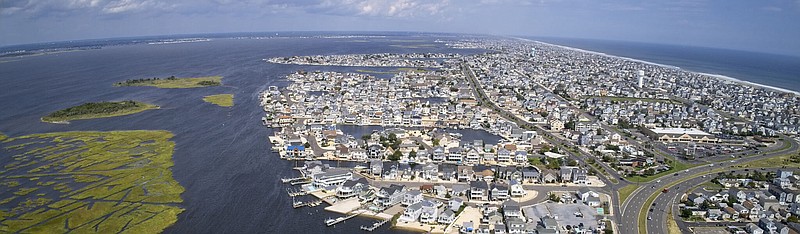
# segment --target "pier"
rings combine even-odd
[[[282,177],[281,182],[286,183],[292,183],[299,181],[304,181],[308,180],[307,178],[303,177],[297,177],[295,178],[283,178]],[[295,184],[291,184],[293,185]]]
[[[323,203],[322,200],[315,200],[313,201],[306,202],[302,202],[296,201],[298,202],[293,202],[293,208],[297,209],[298,208],[305,207],[303,206],[314,207],[320,205]]]
[[[352,218],[360,214],[361,213],[356,213],[341,217],[334,219],[327,219],[325,222],[327,226],[332,226],[339,223],[351,218]]]
[[[307,191],[299,190],[294,190],[287,188],[287,192],[290,197],[301,196],[307,195],[308,193]]]
[[[374,225],[367,227],[369,226],[361,226],[360,229],[363,230],[370,232],[371,232],[378,228],[389,221],[390,220],[384,220],[377,222],[373,224]]]

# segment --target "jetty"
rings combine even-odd
[[[378,228],[389,221],[390,220],[383,220],[375,223],[371,226],[361,226],[360,229],[363,230],[370,232],[371,232]]]
[[[328,218],[330,219],[325,220],[326,225],[328,226],[332,226],[339,223],[351,218],[352,218],[360,214],[361,213],[356,213],[345,216],[334,219]]]

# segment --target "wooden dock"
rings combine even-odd
[[[307,206],[310,207],[314,207],[322,204],[323,202],[320,200],[313,200],[315,201],[303,202],[293,202],[293,208],[295,208],[295,209]]]
[[[332,226],[339,223],[351,218],[352,218],[360,214],[361,213],[354,213],[356,214],[351,214],[347,216],[340,217],[335,219],[327,219],[325,222],[327,226]]]
[[[378,228],[389,221],[390,220],[384,220],[377,222],[373,224],[374,225],[368,227],[366,226],[361,226],[360,229],[363,230],[370,232],[371,232]]]
[[[301,196],[307,195],[308,193],[308,192],[301,190],[295,190],[287,188],[287,192],[290,197]]]

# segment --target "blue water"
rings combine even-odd
[[[355,218],[330,229],[323,224],[325,219],[341,215],[322,211],[322,207],[294,209],[279,178],[296,176],[296,172],[291,170],[293,163],[281,160],[271,150],[267,138],[273,131],[261,125],[260,118],[264,113],[258,105],[258,93],[270,85],[286,86],[285,75],[300,70],[336,70],[341,68],[268,64],[261,59],[278,56],[362,53],[456,52],[469,54],[479,52],[474,50],[456,50],[443,47],[419,49],[398,48],[389,45],[399,43],[384,39],[353,43],[351,39],[216,39],[209,42],[157,45],[125,43],[84,51],[24,57],[0,64],[0,132],[13,137],[35,133],[92,130],[108,131],[112,130],[159,129],[169,130],[175,134],[174,177],[187,190],[182,195],[184,212],[178,216],[178,222],[165,231],[172,233],[347,233],[360,232],[359,226],[371,224],[375,220]],[[163,108],[120,117],[73,121],[69,125],[41,123],[39,118],[51,112],[81,103],[129,99],[138,100],[159,105]],[[185,77],[219,75],[224,76],[223,86],[193,89],[159,89],[151,87],[112,87],[113,83],[128,79],[172,76]],[[202,102],[202,96],[221,93],[235,93],[235,107],[224,108]],[[387,229],[387,225],[378,230],[383,233],[400,232]],[[0,157],[7,157],[6,152],[0,149]],[[431,41],[436,38],[424,38]]]
[[[667,65],[676,66],[689,71],[723,75],[741,80],[800,92],[800,57],[711,48],[629,42],[580,39],[552,38],[530,38],[539,41],[619,56]]]

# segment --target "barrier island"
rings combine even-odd
[[[220,94],[216,95],[212,95],[206,96],[202,99],[206,102],[214,104],[223,107],[232,107],[234,104],[233,99],[234,95],[232,94]]]
[[[50,114],[41,118],[42,122],[59,123],[65,123],[71,120],[101,118],[119,116],[133,114],[147,110],[160,108],[158,106],[146,103],[129,100],[125,101],[115,102],[91,102],[50,113]]]
[[[173,165],[172,156],[175,144],[170,140],[173,136],[169,131],[112,131],[108,132],[67,132],[38,134],[10,138],[0,144],[0,155],[7,155],[8,159],[2,162],[0,174],[0,233],[158,233],[176,222],[178,214],[185,210],[179,206],[183,201],[180,196],[185,189],[174,180],[171,169]]]
[[[223,77],[221,76],[213,76],[189,78],[176,78],[175,76],[171,76],[163,79],[156,77],[152,78],[148,78],[127,80],[123,82],[118,82],[113,85],[118,87],[127,86],[150,86],[160,88],[194,88],[214,86],[218,86],[222,85],[221,81]]]

